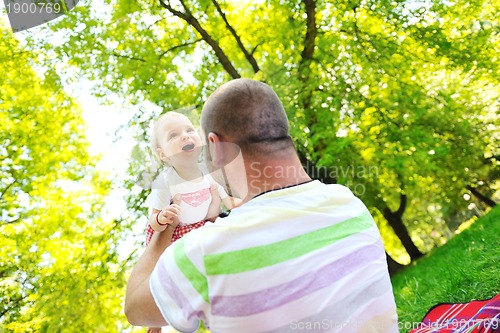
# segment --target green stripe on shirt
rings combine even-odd
[[[288,239],[270,244],[236,251],[232,251],[223,253],[206,255],[204,258],[205,267],[208,275],[234,274],[249,271],[276,264],[299,257],[313,251],[329,245],[349,236],[365,230],[375,225],[371,216],[367,210],[366,212],[360,215],[324,228]]]
[[[178,267],[193,286],[195,290],[197,290],[201,296],[207,303],[209,302],[208,293],[208,286],[206,278],[196,267],[192,262],[187,256],[185,252],[185,239],[188,237],[182,237],[174,247],[174,258],[176,263]]]

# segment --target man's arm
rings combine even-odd
[[[128,320],[132,325],[139,326],[164,326],[167,324],[161,313],[156,305],[150,290],[149,283],[150,276],[158,260],[163,252],[171,243],[172,234],[178,222],[173,225],[169,225],[163,232],[155,232],[150,242],[146,248],[143,254],[139,259],[130,276],[127,286],[125,302],[125,314]]]

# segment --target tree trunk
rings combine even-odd
[[[397,262],[388,255],[386,251],[386,257],[389,273],[391,276],[398,272],[405,267],[405,266]]]
[[[423,254],[414,244],[401,218],[402,217],[395,216],[391,211],[387,209],[383,214],[406,250],[408,253],[412,261],[417,259],[423,256]]]
[[[466,186],[467,190],[469,190],[474,196],[487,205],[493,208],[494,207],[496,206],[496,202],[480,193],[477,189],[473,188],[470,186]]]
[[[404,211],[406,207],[406,195],[401,194],[401,201],[400,206],[396,212],[392,212],[387,206],[383,210],[383,214],[386,219],[402,243],[402,244],[408,253],[412,261],[419,258],[423,256],[423,253],[416,247],[411,238],[406,227],[403,222],[402,218]]]

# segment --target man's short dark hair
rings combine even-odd
[[[217,89],[208,99],[203,109],[201,122],[205,135],[211,132],[215,133],[223,138],[227,138],[239,146],[246,154],[263,153],[271,153],[275,151],[293,147],[292,141],[289,134],[289,123],[283,106],[276,93],[266,84],[258,81],[247,79],[236,79],[228,82]]]

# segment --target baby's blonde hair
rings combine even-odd
[[[180,113],[173,111],[169,111],[164,114],[154,123],[152,132],[151,137],[151,147],[153,151],[154,156],[155,156],[159,159],[161,163],[168,165],[165,161],[161,160],[158,154],[157,149],[158,147],[159,149],[161,144],[160,139],[160,131],[163,125],[172,117],[183,117],[187,118],[186,116]]]

